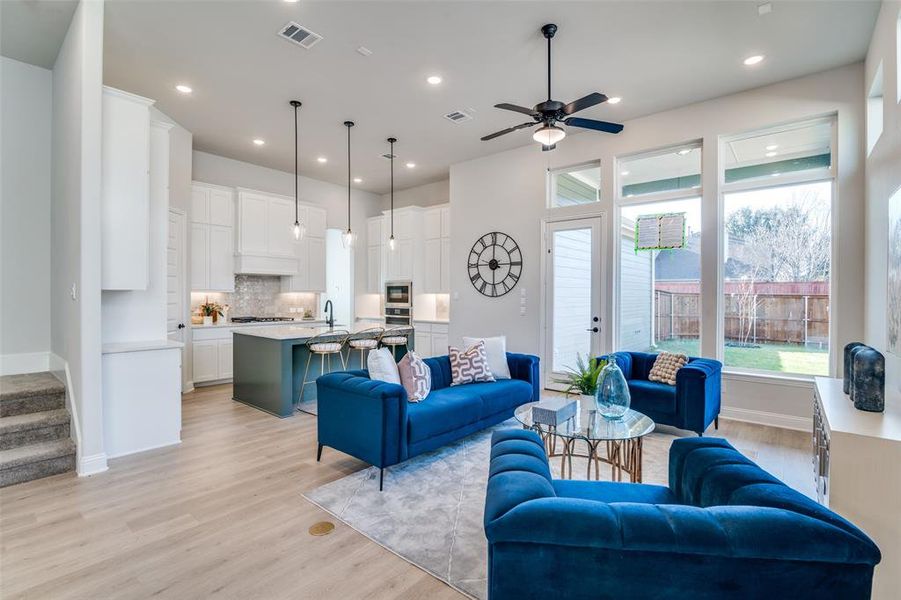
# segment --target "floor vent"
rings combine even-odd
[[[457,123],[461,123],[473,119],[473,117],[470,113],[465,110],[458,110],[450,112],[444,115],[444,118],[452,122]]]
[[[324,38],[322,36],[304,27],[297,23],[292,21],[282,27],[278,33],[281,37],[306,49],[309,49]]]

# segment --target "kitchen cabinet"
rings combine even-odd
[[[145,290],[149,287],[150,273],[150,111],[152,100],[105,86],[102,93],[101,184],[100,214],[101,240],[101,290]]]
[[[289,277],[282,277],[282,283],[281,288],[283,292],[326,292],[326,252],[325,247],[326,213],[324,209],[314,206],[307,205],[299,207],[298,218],[306,225],[306,232],[302,240],[294,240],[292,235],[292,250],[297,262],[296,272]]]
[[[419,321],[413,321],[415,350],[422,357],[442,356],[447,354],[449,337],[448,335],[449,327],[447,323],[442,323]]]
[[[198,182],[192,184],[191,215],[191,291],[234,292],[235,261],[234,254],[234,202],[231,189]]]
[[[367,221],[367,292],[371,294],[380,294],[384,293],[385,270],[386,266],[385,259],[385,253],[387,249],[387,235],[383,231],[386,220],[386,216],[370,217]]]
[[[420,290],[425,293],[449,293],[450,289],[450,219],[449,206],[439,206],[427,209],[424,214],[424,221],[423,234],[425,238],[424,247],[423,286]]]
[[[236,259],[236,273],[280,275],[296,275],[298,271],[296,241],[293,236],[292,229],[295,218],[295,208],[293,198],[241,188],[237,188]]]
[[[215,380],[219,379],[219,370],[220,366],[219,357],[219,340],[209,340],[201,341],[195,340],[192,345],[192,353],[193,375],[195,383]]]
[[[217,374],[219,379],[232,378],[233,374],[233,342],[230,338],[229,340],[220,340],[217,345],[218,355],[218,370]]]

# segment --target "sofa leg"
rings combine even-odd
[[[317,462],[320,462],[323,448],[323,444],[318,444],[317,453]]]
[[[715,428],[717,431],[719,427],[718,416],[716,416],[714,422]]]
[[[383,491],[384,470],[384,468],[380,468],[379,483],[379,492]]]

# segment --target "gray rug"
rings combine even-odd
[[[492,430],[522,426],[512,420],[386,470],[384,493],[378,491],[378,468],[371,467],[320,487],[303,496],[372,540],[473,598],[487,598],[486,584],[487,545],[482,524]],[[670,433],[655,432],[644,438],[644,483],[667,484],[669,445],[677,436]],[[576,458],[572,468],[576,479],[586,479],[586,460]],[[610,480],[610,467],[602,464],[601,479]],[[560,459],[551,461],[552,472],[559,477]]]

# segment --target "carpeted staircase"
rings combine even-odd
[[[66,386],[49,372],[0,376],[0,488],[60,473],[73,471],[75,467],[76,447],[70,436],[70,416],[65,406]]]

